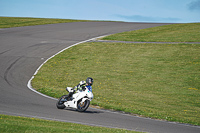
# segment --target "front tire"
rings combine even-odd
[[[58,109],[64,109],[65,107],[64,103],[65,101],[63,100],[67,99],[68,95],[64,95],[57,101],[56,105]]]
[[[90,103],[90,101],[88,100],[84,100],[86,101],[81,104],[81,100],[79,101],[78,101],[77,105],[77,109],[79,112],[83,112],[89,107]]]

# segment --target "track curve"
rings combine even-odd
[[[0,29],[0,95],[0,113],[3,114],[41,118],[44,119],[78,123],[82,124],[115,128],[122,128],[131,130],[151,132],[177,132],[186,133],[191,132],[193,133],[200,132],[200,128],[196,126],[192,126],[183,124],[178,124],[169,122],[154,120],[146,118],[142,118],[125,114],[98,109],[90,108],[84,113],[80,113],[73,110],[58,110],[55,106],[56,100],[41,96],[27,88],[27,83],[39,66],[47,59],[58,52],[67,47],[82,41],[96,37],[126,31],[141,29],[157,26],[165,25],[166,24],[139,23],[109,22],[78,22],[74,23],[55,24],[34,26],[3,29]]]

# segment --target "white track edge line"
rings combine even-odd
[[[83,41],[76,43],[67,47],[53,55],[44,61],[37,69],[34,74],[29,81],[28,80],[27,86],[30,90],[42,96],[50,99],[57,100],[57,99],[46,95],[41,93],[37,91],[32,87],[31,83],[34,78],[34,77],[38,72],[43,65],[49,60],[55,56],[68,49],[79,44],[80,44],[91,41],[92,40],[96,40],[94,39],[101,38],[106,36],[108,35],[102,35],[104,36],[100,36],[96,37]]]

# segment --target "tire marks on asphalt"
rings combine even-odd
[[[17,58],[14,62],[12,62],[6,70],[4,74],[4,79],[11,87],[12,85],[9,81],[7,77],[8,77],[8,74],[11,69],[22,57]]]

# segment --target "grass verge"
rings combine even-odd
[[[194,44],[134,44],[114,43],[92,42],[75,46],[61,53],[50,60],[43,66],[35,77],[32,82],[33,87],[46,94],[55,97],[59,97],[64,94],[66,94],[65,88],[68,86],[74,86],[81,80],[83,80],[90,76],[94,78],[93,92],[95,96],[91,104],[109,109],[127,112],[153,118],[192,124],[196,125],[200,125],[200,54],[200,44]]]
[[[112,35],[101,38],[104,40],[113,40],[126,41],[145,42],[200,42],[200,23],[192,23],[190,24],[178,24],[168,25],[157,27],[150,28],[133,31],[125,32]]]
[[[47,19],[43,18],[31,18],[15,17],[0,17],[0,28],[6,28],[17,27],[28,26],[39,25],[52,24],[61,23],[76,22],[86,22],[89,20],[79,20],[63,19],[53,19],[45,18]]]
[[[43,132],[47,133],[46,132],[50,133],[51,132],[53,133],[60,132],[58,133],[62,132],[85,133],[95,133],[93,132],[104,133],[126,133],[130,132],[133,133],[137,133],[137,132],[125,130],[123,129],[116,129],[100,127],[88,126],[79,124],[75,124],[63,122],[54,121],[44,120],[33,118],[28,118],[17,116],[0,115],[0,132],[7,133],[12,133],[21,132],[19,133],[27,132],[32,133]]]

